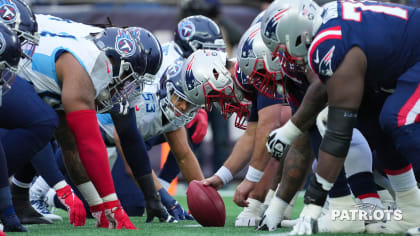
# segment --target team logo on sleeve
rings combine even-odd
[[[119,29],[117,34],[116,39],[115,47],[118,52],[120,55],[128,57],[133,55],[136,51],[136,47],[135,42],[130,35],[130,33],[126,30],[122,29]]]
[[[7,24],[14,23],[15,23],[17,14],[17,8],[15,4],[8,0],[0,0],[0,16],[3,22]]]
[[[187,87],[187,88],[189,91],[202,84],[197,80],[195,78],[192,72],[191,68],[194,60],[194,55],[192,59],[186,69],[186,73],[185,80]]]
[[[179,34],[182,39],[187,40],[192,37],[192,36],[195,32],[195,26],[191,21],[187,20],[184,20],[180,22],[178,28]]]
[[[325,56],[322,59],[319,63],[319,73],[323,75],[330,76],[333,74],[331,61],[332,61],[333,54],[335,49],[335,46],[332,46]],[[319,61],[318,54],[315,60],[315,64],[317,59]],[[318,51],[316,52],[318,53]]]
[[[167,73],[168,77],[173,78],[171,77],[175,77],[180,73],[182,65],[178,64],[173,64],[175,65],[170,66],[168,69]]]

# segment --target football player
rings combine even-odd
[[[260,34],[260,24],[258,23],[251,27],[244,35],[241,41],[238,53],[239,64],[248,76],[249,82],[262,94],[269,97],[274,98],[278,92],[283,94],[285,89],[283,83],[283,75],[287,78],[286,88],[287,96],[294,112],[299,107],[305,90],[309,82],[304,75],[290,77],[286,74],[283,74],[278,57],[272,57],[270,50],[265,46]],[[268,230],[274,230],[282,217],[288,203],[295,194],[299,187],[311,163],[312,155],[310,151],[311,147],[309,143],[302,141],[299,145],[293,146],[290,155],[295,155],[297,157],[287,159],[286,166],[284,171],[285,177],[278,191],[278,196],[283,200],[285,196],[288,201],[279,201],[277,197],[273,202],[277,201],[280,203],[272,205],[282,205],[281,209],[273,210],[271,206],[267,213],[276,212],[276,217],[269,214],[266,218],[277,218],[277,222],[272,225],[271,219],[269,223],[262,222],[262,227],[265,223]],[[371,199],[371,196],[377,196],[377,195],[371,171],[372,159],[369,149],[362,136],[360,141],[355,140],[352,143],[352,152],[356,155],[351,155],[346,164],[347,171],[346,174],[355,196],[365,202],[371,202],[377,205],[382,206],[378,197]],[[345,203],[347,201],[341,199],[351,200],[348,203],[349,207],[354,204],[347,188],[347,183],[345,179],[336,183],[335,187],[330,195],[331,209],[333,208],[334,204],[340,200]],[[309,135],[312,146],[316,146],[320,141],[320,137],[315,127],[313,128],[310,135],[305,134],[306,140]],[[345,231],[349,229],[362,231],[364,230],[364,223],[359,221],[358,225],[348,224],[346,228],[340,223],[340,230]],[[302,172],[300,181],[295,179],[298,183],[295,182],[291,183],[290,171],[296,172],[296,166]],[[291,163],[299,158],[304,158],[291,167]],[[366,155],[358,155],[364,151]],[[325,230],[322,223],[320,229]],[[334,231],[333,227],[330,227],[330,232]],[[357,130],[357,137],[361,136]],[[356,165],[354,163],[364,163]]]
[[[10,91],[13,80],[18,68],[18,63],[21,56],[20,42],[15,32],[12,31],[9,27],[2,23],[0,23],[0,41],[2,42],[0,52],[0,61],[1,59],[0,68],[1,72],[0,83],[0,101],[1,99],[0,107],[4,115],[8,113],[1,107],[3,102],[3,96]],[[2,144],[0,142],[0,220],[4,226],[3,230],[6,232],[27,232],[26,228],[22,226],[13,206],[11,192],[9,186],[9,180],[7,160]],[[3,120],[0,125],[8,125]],[[5,235],[0,229],[0,235]]]
[[[281,97],[274,99],[270,99],[258,93],[248,82],[247,78],[242,74],[235,60],[226,60],[226,56],[222,53],[212,50],[201,50],[192,54],[184,65],[183,74],[183,83],[184,89],[190,100],[195,103],[205,105],[206,109],[210,110],[213,106],[220,110],[223,116],[227,118],[236,113],[235,123],[236,127],[245,128],[245,132],[235,145],[234,149],[230,156],[223,166],[217,171],[215,175],[205,180],[205,184],[214,186],[217,189],[231,181],[234,175],[238,172],[252,159],[251,165],[248,170],[246,180],[237,190],[235,196],[243,194],[243,189],[251,188],[251,191],[256,183],[260,181],[265,167],[269,160],[269,156],[264,146],[263,137],[274,127],[278,127],[282,124],[278,121],[277,117],[282,116],[287,116],[290,111],[288,107],[283,106],[283,101]],[[246,216],[238,218],[237,225],[251,224],[255,225],[255,222],[245,222]],[[248,204],[247,202],[239,202],[235,197],[235,201],[239,206],[244,206]],[[272,163],[271,167],[275,170],[276,163]],[[252,108],[250,102],[244,102],[245,100],[252,101]],[[251,114],[248,113],[251,107]],[[250,200],[252,205],[254,201]],[[244,123],[248,120],[248,124]]]
[[[414,30],[420,19],[418,12],[413,8],[392,4],[371,2],[336,1],[320,7],[311,1],[301,0],[297,1],[277,1],[267,10],[262,20],[262,35],[266,44],[272,51],[284,53],[285,60],[293,64],[295,70],[301,70],[308,64],[326,86],[325,91],[312,91],[311,95],[321,97],[312,102],[324,103],[328,100],[329,107],[327,129],[320,149],[317,170],[305,195],[305,206],[298,223],[294,228],[293,234],[312,234],[311,220],[318,218],[325,199],[344,162],[352,135],[352,130],[358,120],[370,133],[374,133],[377,140],[368,139],[377,151],[385,153],[378,156],[384,164],[386,173],[395,192],[397,205],[402,210],[404,217],[401,221],[392,220],[388,222],[367,225],[367,231],[373,233],[405,233],[410,227],[414,227],[420,223],[418,214],[420,195],[410,161],[417,157],[419,142],[415,135],[418,128],[416,111],[418,80],[417,76],[418,59],[417,44],[419,35]],[[290,143],[293,137],[289,136],[284,139],[284,133],[293,134],[306,130],[305,124],[309,118],[300,112],[296,112],[287,129],[274,131],[277,147]],[[302,105],[300,110],[312,112],[316,111]]]
[[[132,38],[128,31],[117,29],[102,32],[95,37],[88,38],[80,35],[96,29],[83,28],[73,25],[71,21],[51,16],[46,16],[38,21],[40,38],[39,44],[36,48],[31,62],[21,70],[20,75],[32,83],[36,91],[44,100],[48,104],[56,110],[59,115],[60,125],[56,133],[57,137],[71,173],[78,178],[78,184],[88,183],[90,178],[99,195],[92,201],[93,215],[106,215],[110,223],[109,228],[119,228],[136,229],[122,208],[115,192],[108,163],[106,149],[100,134],[96,118],[97,104],[101,105],[101,109],[112,109],[115,105],[119,106],[135,90],[142,74],[144,73],[146,65],[144,54],[138,41]],[[81,175],[77,176],[81,172],[78,166],[79,155],[88,176]],[[64,195],[71,194],[71,189],[67,187]],[[71,200],[68,204],[73,204]]]

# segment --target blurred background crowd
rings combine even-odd
[[[227,50],[230,57],[235,56],[235,48],[244,32],[258,13],[270,4],[273,0],[25,0],[31,5],[35,13],[50,14],[67,19],[89,24],[106,24],[110,18],[111,23],[117,26],[140,26],[150,30],[157,36],[162,44],[171,40],[178,21],[183,18],[191,15],[200,14],[210,17],[221,27],[227,46]],[[208,133],[197,154],[205,176],[210,176],[221,166],[230,153],[234,143],[243,131],[235,128],[232,120],[225,121],[221,116],[210,112],[209,117],[209,128]],[[155,147],[151,152],[153,168],[158,169],[160,165],[160,147]],[[420,6],[420,0],[391,0],[394,2],[417,7]],[[314,0],[321,5],[332,0]],[[245,172],[237,176],[242,178]]]

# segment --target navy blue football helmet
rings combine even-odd
[[[226,47],[225,43],[223,39],[221,31],[215,22],[209,18],[201,15],[195,15],[182,19],[179,23],[176,31],[174,40],[177,45],[182,49],[184,58],[188,58],[193,52],[199,49],[211,49],[225,51]]]
[[[0,74],[1,72],[0,79],[0,84],[2,87],[2,95],[6,94],[10,90],[17,73],[19,61],[21,57],[21,51],[20,42],[16,34],[6,25],[0,22]]]
[[[100,101],[101,105],[104,106],[101,110],[105,110],[114,104],[127,100],[129,96],[138,96],[141,92],[140,86],[141,84],[141,76],[143,76],[146,70],[147,62],[146,54],[140,42],[136,39],[132,37],[128,30],[116,27],[109,27],[94,37],[93,40],[101,51],[102,50],[111,61],[113,70],[113,81],[108,85],[109,98]]]
[[[153,82],[154,75],[158,72],[161,66],[163,58],[162,48],[160,43],[155,36],[148,30],[141,27],[130,27],[126,29],[129,30],[133,37],[137,38],[142,45],[145,51],[147,59],[147,65],[146,69],[145,74],[142,78],[147,82]]]
[[[31,58],[35,50],[35,46],[39,43],[38,27],[35,16],[30,8],[24,1],[20,0],[0,0],[0,21],[9,26],[17,35],[21,43],[23,55],[25,57]]]
[[[184,126],[192,120],[196,114],[198,110],[199,106],[195,104],[190,100],[184,92],[181,81],[182,79],[182,74],[181,72],[183,64],[183,60],[180,60],[175,63],[166,69],[166,70],[160,81],[160,91],[159,93],[160,101],[159,101],[162,112],[170,123],[178,127]]]

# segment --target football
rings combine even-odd
[[[225,224],[226,215],[225,206],[223,201],[217,190],[212,187],[203,185],[200,181],[195,180],[190,182],[189,186],[186,193],[187,198],[187,202],[190,212],[197,222],[206,227],[212,226],[219,227],[223,227]]]

